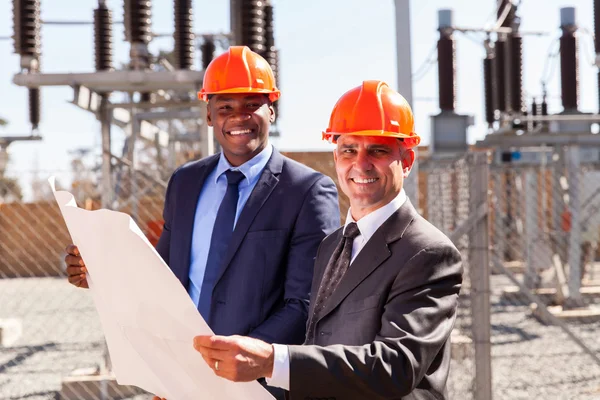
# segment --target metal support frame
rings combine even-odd
[[[102,158],[102,186],[101,203],[103,208],[109,209],[112,208],[112,167],[110,155],[111,149],[111,121],[112,115],[106,106],[109,102],[108,95],[103,95],[101,98],[99,112],[99,116],[101,124],[101,136]]]
[[[124,91],[129,92],[147,92],[163,90],[172,90],[193,91],[197,86],[201,85],[204,71],[179,70],[171,71],[129,70],[121,70],[117,71],[101,71],[90,73],[25,73],[14,74],[13,83],[19,86],[24,86],[30,88],[35,88],[43,86],[71,86],[82,85],[96,92]]]
[[[568,174],[569,194],[569,208],[571,215],[571,227],[569,235],[568,255],[569,273],[569,290],[570,296],[569,301],[575,303],[580,303],[582,299],[580,294],[581,284],[581,227],[580,214],[581,208],[580,195],[580,189],[581,185],[580,178],[580,169],[579,146],[569,146],[566,150],[566,162]]]
[[[474,153],[469,156],[468,163],[471,167],[470,192],[471,209],[478,210],[483,216],[477,220],[473,228],[469,232],[469,270],[471,282],[472,336],[475,349],[475,397],[479,400],[492,400],[491,340],[490,275],[488,215],[489,205],[488,193],[489,181],[489,167],[486,153]]]
[[[397,71],[397,80],[398,92],[406,99],[410,106],[414,109],[412,82],[412,71],[411,32],[410,9],[410,0],[395,0],[396,28],[396,49]],[[404,187],[407,195],[415,205],[418,210],[420,202],[419,183],[419,164],[415,163],[408,178],[404,181]],[[419,150],[415,148],[415,154]],[[414,158],[417,159],[417,153]]]
[[[538,277],[536,265],[536,258],[540,256],[536,251],[536,244],[539,240],[538,217],[537,213],[538,205],[538,189],[537,191],[538,182],[537,171],[529,169],[525,172],[524,194],[525,198],[525,246],[526,266],[524,279],[525,285],[528,289],[535,289],[538,285]]]
[[[489,165],[487,161],[487,153],[480,152],[467,155],[467,163],[470,167],[469,179],[470,185],[469,190],[470,208],[475,211],[448,236],[455,244],[465,234],[469,234],[469,252],[468,256],[471,298],[472,323],[471,321],[472,338],[475,348],[475,398],[479,400],[492,400],[491,337],[491,329],[490,278],[491,272],[489,256],[490,252],[489,233],[489,211],[490,207],[488,195],[489,179]]]

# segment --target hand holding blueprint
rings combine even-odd
[[[200,315],[186,291],[136,224],[127,214],[108,210],[90,211],[78,208],[72,194],[64,191],[55,191],[53,176],[49,181],[73,242],[77,245],[88,270],[88,281],[93,299],[99,314],[112,362],[113,371],[119,384],[137,386],[149,392],[169,400],[230,399],[273,400],[272,396],[257,382],[235,383],[216,376],[193,347],[193,337],[199,335],[211,335],[212,331]]]

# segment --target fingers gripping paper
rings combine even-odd
[[[74,197],[68,192],[55,190],[54,178],[50,177],[49,181],[69,232],[86,263],[90,290],[101,321],[117,382],[122,385],[133,385],[170,400],[222,399],[274,399],[258,382],[234,383],[216,376],[193,347],[193,336],[213,333],[199,313],[183,287],[135,223],[127,214],[108,210],[89,211],[77,207]]]

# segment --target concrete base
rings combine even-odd
[[[572,322],[583,323],[595,323],[600,321],[600,307],[589,306],[569,309],[565,309],[561,306],[548,306],[547,308],[550,313],[561,320],[568,323]],[[541,322],[547,325],[552,325],[552,321],[551,323],[538,308],[536,304],[531,304],[532,315]]]
[[[508,270],[512,272],[514,274],[524,274],[525,272],[525,262],[521,261],[505,261],[504,264]]]
[[[518,301],[526,303],[530,303],[525,295],[521,292],[518,286],[506,286],[501,293],[502,300],[510,302]],[[557,292],[556,288],[539,288],[533,290],[533,293],[541,299],[546,304],[551,304],[555,302]],[[580,290],[581,297],[585,300],[592,299],[600,299],[600,286],[582,286]]]
[[[459,360],[463,360],[468,358],[472,358],[474,354],[473,342],[471,338],[463,334],[459,331],[453,330],[451,334],[451,355],[452,359]]]
[[[117,384],[114,375],[79,375],[76,371],[73,375],[63,378],[59,399],[64,400],[113,400],[127,398],[146,393],[143,390],[134,386],[122,386]]]
[[[12,318],[7,319],[0,319],[0,347],[8,347],[13,345],[20,337],[22,333],[22,325],[20,319]]]

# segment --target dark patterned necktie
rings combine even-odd
[[[342,279],[350,264],[351,260],[353,244],[354,239],[360,234],[357,224],[353,222],[346,226],[341,240],[336,247],[329,261],[324,274],[322,278],[316,298],[313,313],[310,317],[308,325],[307,334],[311,336],[315,324],[328,299],[329,299]]]
[[[230,242],[233,230],[239,195],[238,185],[244,177],[243,172],[229,170],[225,172],[227,178],[228,184],[226,192],[217,213],[213,229],[209,251],[203,281],[201,287],[198,309],[203,317],[208,323],[210,314],[210,307],[213,289],[217,275]]]

